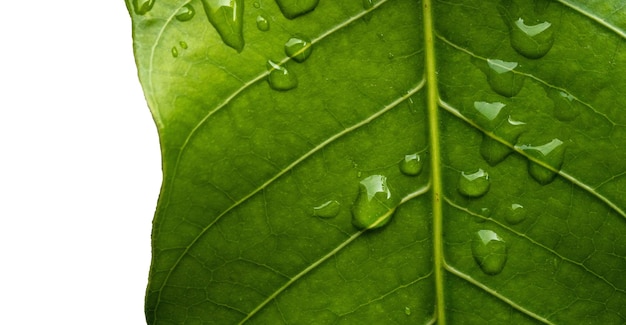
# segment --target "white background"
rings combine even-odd
[[[150,260],[150,229],[161,180],[158,137],[138,80],[132,49],[131,21],[123,0],[91,1],[32,1],[4,1],[1,6],[0,33],[0,324],[144,324],[143,302]]]

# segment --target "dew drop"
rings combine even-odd
[[[134,0],[133,3],[135,11],[135,13],[139,15],[143,15],[145,14],[151,10],[154,4],[155,0]]]
[[[477,172],[469,173],[462,172],[459,180],[458,187],[458,191],[465,196],[475,198],[482,196],[488,192],[490,185],[489,177],[487,172],[479,168]]]
[[[282,91],[286,91],[297,87],[298,82],[295,74],[288,71],[286,67],[277,64],[270,60],[267,65],[269,73],[268,78],[268,83],[272,89]]]
[[[340,208],[340,203],[335,200],[331,200],[313,208],[313,212],[314,216],[320,217],[323,218],[332,218],[336,216],[339,212]]]
[[[548,95],[552,100],[554,104],[554,117],[561,121],[571,121],[575,119],[579,115],[581,110],[580,107],[581,104],[570,94],[562,91],[554,90],[548,92]]]
[[[416,153],[414,154],[405,155],[404,159],[400,161],[399,166],[401,172],[406,175],[411,176],[415,176],[420,174],[422,170],[423,166],[423,162],[419,154]]]
[[[503,96],[510,97],[517,95],[520,91],[523,85],[524,77],[521,75],[514,72],[514,69],[518,66],[518,62],[510,62],[494,59],[488,59],[487,62],[489,67],[488,80],[491,87],[495,92]]]
[[[176,19],[182,22],[188,21],[192,19],[195,15],[195,11],[194,7],[190,4],[187,4],[181,8],[178,12],[176,16]]]
[[[483,138],[481,144],[480,151],[481,155],[490,166],[494,166],[505,160],[513,151],[510,147],[500,142],[485,134],[483,134]]]
[[[515,225],[520,223],[525,220],[526,216],[526,211],[522,205],[515,203],[508,207],[504,217],[506,222],[512,225]]]
[[[261,15],[259,15],[258,17],[257,15],[256,22],[257,28],[261,31],[268,31],[270,28],[270,23],[268,19]]]
[[[474,236],[472,240],[471,248],[474,259],[485,274],[492,275],[498,275],[503,269],[507,259],[507,249],[506,244],[503,239],[498,236],[494,231],[488,230],[479,230]]]
[[[310,39],[304,36],[298,35],[299,36],[292,37],[285,43],[284,48],[286,55],[292,58],[296,61],[300,63],[305,61],[311,54],[312,50],[311,43]]]
[[[188,44],[184,41],[180,41],[179,43],[182,49],[186,49],[188,48]]]
[[[171,52],[172,56],[175,58],[176,58],[180,55],[179,54],[177,47],[173,46],[175,47],[172,47]]]
[[[284,16],[289,19],[293,19],[314,10],[317,6],[320,0],[275,0]]]
[[[243,50],[244,46],[243,31],[243,12],[244,8],[243,4],[243,0],[202,0],[204,10],[209,20],[221,37],[221,38],[225,44],[240,52]]]
[[[387,184],[387,177],[380,175],[373,175],[361,180],[359,187],[359,192],[357,198],[352,206],[352,224],[359,229],[372,229],[381,227],[389,222],[400,200],[398,196],[392,191]]]
[[[253,3],[253,7],[257,9],[261,8],[261,6],[259,2],[257,1],[256,1]]]
[[[367,10],[371,9],[374,5],[374,0],[362,0],[363,7],[366,11]]]
[[[500,112],[506,105],[500,102],[495,102],[491,103],[482,101],[474,101],[474,108],[485,117],[489,120],[492,121],[497,117]]]
[[[405,315],[410,316],[411,314],[411,309],[407,306],[404,311],[405,313]]]
[[[517,52],[526,57],[532,59],[537,59],[543,57],[551,48],[554,42],[553,31],[549,22],[544,22],[534,25],[527,25],[521,17],[512,24],[511,33],[511,45]]]
[[[515,146],[529,155],[542,161],[553,167],[556,170],[560,170],[563,163],[565,149],[564,142],[554,137],[550,142],[537,146],[527,144]],[[549,169],[534,162],[529,160],[529,165],[528,169],[531,176],[538,182],[543,185],[547,184],[553,181],[556,175],[555,171]]]
[[[474,221],[477,223],[484,223],[486,220],[486,218],[489,218],[491,214],[491,210],[489,208],[485,207],[478,209],[478,215],[480,216],[474,216]]]

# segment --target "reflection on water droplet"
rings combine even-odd
[[[209,20],[219,34],[225,44],[240,52],[243,50],[244,46],[243,31],[243,13],[244,7],[243,0],[202,0],[204,10]]]
[[[400,161],[399,168],[400,166],[400,171],[406,175],[413,176],[419,175],[422,170],[423,166],[423,162],[419,154],[416,153],[414,154],[405,155],[404,159]]]
[[[488,80],[491,87],[495,92],[503,96],[510,97],[514,96],[519,93],[523,86],[524,76],[514,72],[514,69],[518,66],[518,62],[510,62],[494,59],[488,59],[487,62],[489,67]]]
[[[172,47],[171,52],[172,56],[175,58],[177,58],[179,55],[178,49],[176,47]]]
[[[286,55],[292,58],[296,61],[300,63],[305,61],[310,55],[312,51],[311,43],[310,39],[304,36],[298,35],[297,37],[292,37],[285,43],[284,48]]]
[[[275,90],[284,91],[292,89],[296,87],[298,83],[296,75],[293,73],[288,71],[286,67],[278,65],[270,60],[267,66],[269,73],[268,78],[268,82],[271,88]]]
[[[381,227],[388,223],[392,216],[400,200],[398,196],[391,190],[387,184],[387,177],[380,175],[373,175],[361,180],[359,187],[359,193],[352,207],[352,222],[354,226],[360,229],[372,229]]]
[[[554,116],[561,121],[571,121],[575,119],[580,114],[581,108],[580,109],[581,104],[570,94],[562,91],[556,90],[551,90],[553,91],[548,91],[548,95],[552,100],[554,104]]]
[[[293,19],[314,10],[317,6],[320,0],[275,0],[284,16],[289,19]]]
[[[550,22],[544,22],[534,25],[526,25],[523,19],[521,17],[511,25],[511,46],[519,53],[530,59],[535,59],[543,57],[551,48],[554,42],[553,33]]]
[[[405,308],[405,315],[410,316],[411,314],[411,310],[408,306],[406,307]]]
[[[178,12],[176,16],[176,19],[182,22],[187,21],[191,19],[195,16],[195,11],[194,7],[190,4],[187,4],[181,8]]]
[[[506,105],[500,102],[496,102],[492,103],[481,101],[475,101],[474,104],[475,109],[478,111],[489,120],[491,121],[495,119],[498,115],[503,107],[507,106]]]
[[[374,5],[374,1],[372,0],[362,0],[363,8],[366,10],[371,9]]]
[[[526,211],[522,205],[515,203],[508,207],[504,217],[507,223],[514,225],[518,224],[525,220],[526,216]]]
[[[188,44],[186,42],[182,41],[179,42],[179,43],[181,47],[181,48],[186,49],[188,48]]]
[[[155,0],[134,0],[133,3],[135,11],[135,13],[139,15],[143,15],[145,14],[151,10],[154,4]]]
[[[565,148],[563,141],[555,138],[543,145],[535,146],[529,144],[521,145],[517,145],[516,147],[522,150],[529,155],[542,161],[553,167],[555,170],[560,170],[563,163]],[[555,172],[547,168],[529,160],[529,173],[536,181],[543,185],[547,184],[553,181],[556,175]]]
[[[483,138],[481,144],[480,151],[481,155],[491,166],[495,166],[504,160],[507,156],[514,151],[508,146],[496,140],[485,134],[483,134]]]
[[[462,172],[459,178],[458,191],[465,196],[474,198],[482,196],[489,190],[490,184],[488,173],[481,169],[478,169],[478,171],[472,173],[468,173]]]
[[[261,31],[268,31],[270,28],[270,23],[264,16],[260,15],[258,15],[256,20],[257,28]]]
[[[506,244],[503,239],[498,236],[494,231],[488,230],[479,230],[474,236],[472,240],[471,248],[474,259],[485,274],[492,275],[499,274],[503,269],[507,259],[507,249]]]
[[[314,216],[320,217],[323,218],[332,218],[336,216],[339,212],[340,208],[340,203],[335,200],[331,200],[313,208],[314,213],[313,211]]]

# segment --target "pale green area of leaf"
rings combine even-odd
[[[454,324],[621,324],[626,322],[626,79],[626,10],[620,1],[501,1],[321,0],[314,10],[291,20],[284,17],[274,0],[244,1],[243,24],[244,45],[240,53],[224,43],[205,15],[201,1],[155,1],[146,13],[136,14],[133,1],[126,0],[133,20],[134,45],[140,80],[160,133],[164,179],[153,227],[153,259],[146,299],[146,315],[149,324],[426,324],[436,322]],[[351,207],[358,195],[360,182],[373,175],[383,175],[398,204],[390,221],[378,229],[362,230],[352,224]],[[297,87],[286,91],[274,91],[267,82],[268,59],[286,68],[297,77]],[[488,176],[489,186],[485,194],[468,197],[458,190],[459,178],[482,169]],[[302,64],[287,58],[284,47],[290,37],[309,37],[313,47],[310,55]],[[529,41],[513,27],[520,17],[529,26],[550,23],[549,33]],[[417,152],[424,163],[417,177],[402,172],[399,163]],[[515,67],[502,72],[491,69],[489,62],[516,62]],[[315,208],[330,202],[339,209],[320,217]],[[196,13],[191,19],[179,20],[176,15],[188,12],[191,5]],[[256,28],[259,15],[269,22],[267,31]],[[486,234],[498,240],[498,247],[481,241]]]

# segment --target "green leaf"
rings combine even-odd
[[[133,21],[134,46],[140,80],[160,134],[164,179],[153,226],[153,258],[146,298],[146,315],[149,324],[431,324],[583,324],[621,324],[626,322],[626,49],[626,12],[621,1],[434,0],[268,1],[167,1],[125,0]]]

